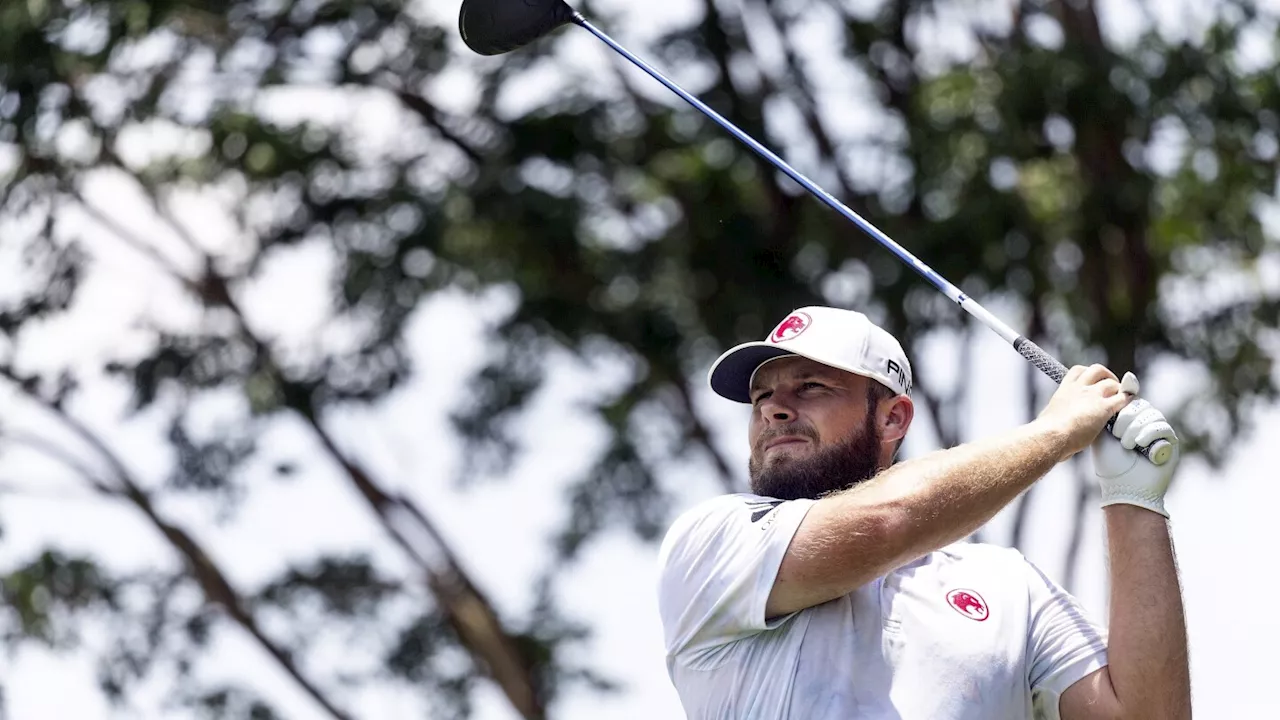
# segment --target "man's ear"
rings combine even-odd
[[[883,442],[897,444],[905,436],[914,417],[914,403],[908,395],[898,395],[882,401],[879,410],[879,421]]]

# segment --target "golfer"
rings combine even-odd
[[[956,720],[1148,718],[1167,720],[1190,717],[1189,671],[1183,611],[1163,497],[1179,457],[1176,435],[1161,413],[1136,396],[1136,378],[1119,379],[1103,366],[1072,367],[1038,418],[1007,433],[896,463],[894,457],[913,420],[911,368],[898,341],[858,312],[810,306],[791,313],[761,342],[746,343],[725,353],[710,370],[710,385],[719,395],[752,406],[749,425],[751,494],[722,495],[678,517],[662,543],[659,599],[669,673],[690,720]],[[1106,520],[1111,588],[1109,634],[1087,617],[1078,602],[1015,550],[963,541],[1050,469],[1089,447]],[[1171,460],[1158,467],[1132,449],[1162,438],[1175,445]],[[1112,433],[1103,432],[1107,419],[1119,414]]]

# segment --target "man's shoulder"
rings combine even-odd
[[[777,509],[790,504],[806,505],[812,502],[803,500],[789,501],[748,493],[731,493],[716,496],[700,501],[681,512],[666,530],[660,546],[659,559],[664,564],[677,552],[700,554],[708,548],[739,540],[750,535],[750,528],[768,532],[778,517]]]
[[[750,513],[752,517],[761,517],[784,501],[748,493],[731,493],[719,495],[700,501],[679,513],[666,531],[663,543],[664,547],[697,530],[699,526],[714,522],[719,518],[737,513]]]

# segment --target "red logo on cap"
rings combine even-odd
[[[989,609],[983,598],[976,591],[964,589],[951,590],[947,595],[948,602],[956,611],[969,618],[976,621],[985,621],[989,616]]]
[[[777,343],[792,339],[800,334],[811,325],[812,320],[808,314],[801,312],[797,312],[790,315],[777,326],[770,337],[771,341]]]

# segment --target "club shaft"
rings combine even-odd
[[[980,322],[1011,344],[1021,355],[1055,382],[1060,384],[1068,369],[1032,341],[1017,332],[960,290],[879,229],[790,165],[783,159],[646,62],[629,51],[587,20],[579,13],[574,13],[573,22],[590,32],[615,51],[701,112],[830,207],[842,215],[916,271],[921,276]],[[1109,431],[1114,420],[1106,424]],[[1158,447],[1154,442],[1150,449]]]
[[[1012,344],[1020,335],[957,288],[871,223],[841,202],[769,149],[644,61],[630,52],[580,15],[574,20],[617,52],[696,108],[819,199],[848,219],[907,264],[938,289]]]

